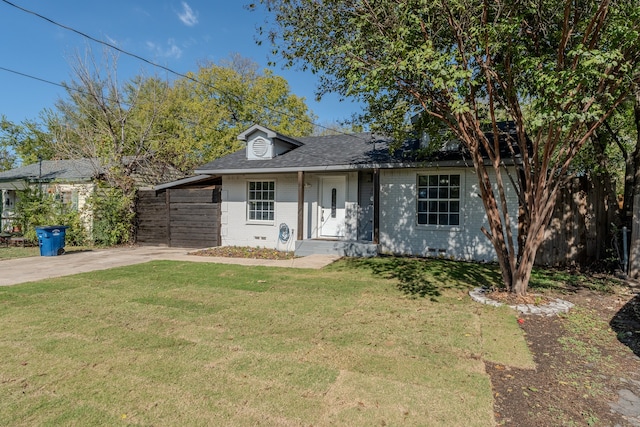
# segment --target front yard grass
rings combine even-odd
[[[342,261],[320,271],[160,261],[144,264],[0,288],[0,425],[314,425],[367,425],[494,426],[492,391],[483,361],[530,369],[534,365],[513,312],[472,303],[467,295],[473,271],[448,273],[441,268],[429,279],[430,298],[413,298],[399,288],[399,279],[374,268]]]
[[[11,259],[18,258],[33,257],[40,256],[40,249],[38,245],[34,246],[28,246],[24,247],[18,246],[0,246],[0,262],[4,259]],[[75,252],[80,251],[90,250],[93,248],[86,246],[65,246],[64,248],[67,253]]]
[[[38,256],[40,252],[39,247],[29,246],[24,247],[20,247],[10,246],[11,247],[0,246],[0,261],[4,259],[22,258]]]

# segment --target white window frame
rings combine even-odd
[[[417,187],[416,198],[416,222],[418,226],[441,227],[453,228],[461,226],[462,220],[461,210],[462,204],[461,196],[462,194],[462,180],[461,174],[451,173],[422,173],[417,175],[416,183]]]
[[[246,221],[252,223],[275,223],[276,187],[276,181],[272,179],[263,179],[261,180],[250,180],[246,182],[247,199],[246,208]],[[265,183],[268,188],[264,188]]]

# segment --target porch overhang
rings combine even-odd
[[[0,181],[0,190],[24,190],[28,188],[28,182],[24,180],[13,180],[11,181]]]

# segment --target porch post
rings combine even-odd
[[[304,171],[298,171],[298,204],[297,227],[297,240],[303,240],[304,232],[303,234],[304,220]]]
[[[379,236],[380,214],[380,202],[379,198],[380,194],[380,170],[376,167],[373,171],[373,184],[374,200],[373,229],[373,243],[379,244]]]

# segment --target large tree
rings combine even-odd
[[[526,293],[534,260],[551,217],[558,193],[572,171],[572,161],[585,144],[628,93],[640,52],[640,6],[637,0],[532,0],[527,2],[511,0],[260,0],[275,18],[266,28],[275,50],[290,65],[300,63],[321,75],[319,95],[333,91],[363,100],[368,108],[364,115],[377,129],[396,130],[406,124],[411,115],[424,114],[448,128],[465,146],[474,165],[489,225],[483,231],[493,245],[506,287],[518,294]],[[499,121],[502,116],[514,123],[516,135],[512,145],[520,154],[517,174],[500,152]],[[521,212],[509,212],[505,186],[513,183],[519,198]]]
[[[183,160],[193,166],[204,163],[234,151],[241,147],[236,136],[254,124],[260,124],[287,135],[294,136],[304,136],[312,133],[314,116],[305,103],[305,99],[292,93],[286,80],[267,69],[260,71],[255,62],[236,55],[217,64],[209,62],[202,63],[197,71],[175,81],[171,91],[169,119],[162,124],[173,127],[173,143],[189,147],[189,157]]]

